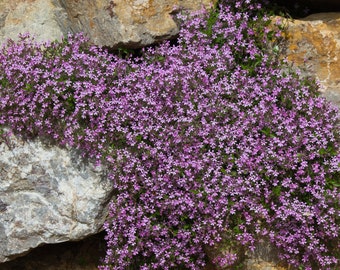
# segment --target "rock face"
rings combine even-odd
[[[166,39],[173,37],[178,33],[178,26],[170,14],[182,10],[182,9],[190,11],[199,10],[203,7],[207,8],[211,7],[216,0],[190,0],[186,1],[174,0],[58,0],[0,0],[0,43],[3,43],[5,39],[9,38],[16,39],[19,33],[24,33],[29,32],[35,35],[38,41],[54,40],[58,40],[69,33],[73,33],[84,32],[90,39],[92,43],[101,46],[107,46],[113,48],[120,46],[136,48],[151,44]]]
[[[283,22],[287,27],[287,46],[285,54],[289,62],[293,63],[294,66],[300,68],[304,75],[315,76],[321,85],[320,89],[324,96],[336,105],[340,106],[340,18],[340,13],[319,13],[307,17],[301,20],[284,20]]]
[[[58,25],[55,18],[55,15],[58,11],[57,7],[50,1],[39,0],[35,1],[26,1],[14,0],[12,1],[0,0],[0,43],[3,43],[5,39],[9,38],[16,39],[19,33],[25,33],[29,32],[37,35],[38,40],[50,40],[60,39],[63,35],[62,29]]]
[[[27,142],[13,136],[6,142],[0,144],[1,157],[0,162],[0,262],[4,262],[26,253],[37,246],[47,243],[58,243],[73,240],[79,240],[96,233],[102,229],[102,225],[107,215],[108,202],[112,197],[112,189],[110,181],[105,177],[105,170],[83,161],[78,153],[51,145],[47,145],[39,140]]]
[[[244,247],[240,246],[236,248],[235,247],[231,249],[228,243],[223,243],[223,241],[213,247],[206,246],[205,251],[209,259],[209,262],[213,262],[218,257],[224,257],[229,255],[233,253],[238,255],[238,260],[234,262],[234,267],[242,265],[242,270],[288,270],[291,268],[287,265],[283,266],[279,259],[277,250],[274,246],[270,244],[268,239],[264,239],[257,244],[254,251],[248,251],[244,249]],[[233,267],[220,265],[219,267],[214,266],[209,264],[204,270],[229,270]]]

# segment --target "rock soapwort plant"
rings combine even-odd
[[[339,188],[340,168],[338,110],[318,94],[316,85],[300,78],[296,72],[284,71],[272,44],[281,34],[267,28],[271,20],[262,14],[261,6],[256,1],[224,1],[211,13],[201,12],[190,17],[178,16],[183,22],[176,44],[165,43],[145,50],[140,57],[119,57],[89,45],[82,35],[69,36],[61,42],[38,44],[27,35],[22,35],[18,42],[9,41],[0,51],[0,124],[15,133],[30,138],[47,137],[59,144],[80,149],[87,156],[107,166],[116,193],[110,205],[109,216],[104,226],[107,233],[107,254],[99,269],[202,269],[207,261],[204,250],[224,241],[228,243],[231,251],[222,253],[212,261],[220,267],[233,266],[238,260],[238,247],[253,250],[260,240],[265,239],[279,250],[279,258],[286,264],[307,269],[335,269],[339,264]]]

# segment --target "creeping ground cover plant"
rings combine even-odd
[[[225,241],[229,247],[211,260],[219,267],[232,266],[239,261],[239,247],[253,251],[259,242],[264,239],[279,251],[279,259],[297,269],[337,269],[339,257],[339,189],[340,167],[338,110],[318,94],[316,85],[300,78],[297,73],[283,69],[273,43],[281,35],[267,27],[270,21],[263,13],[258,2],[247,0],[230,1],[224,0],[210,13],[203,11],[189,16],[179,15],[182,25],[176,44],[168,42],[145,50],[140,57],[120,57],[90,45],[82,35],[69,36],[61,42],[38,44],[27,35],[22,35],[18,42],[9,41],[0,51],[0,125],[31,139],[37,136],[51,139],[57,144],[80,149],[84,155],[107,167],[115,192],[104,227],[107,233],[107,253],[99,269],[203,269],[207,261],[205,250]]]

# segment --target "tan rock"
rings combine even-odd
[[[287,42],[287,46],[285,54],[289,62],[293,63],[294,66],[300,68],[305,75],[315,76],[317,80],[321,83],[320,91],[331,101],[335,104],[340,106],[340,13],[320,13],[312,15],[300,20],[290,20],[286,19],[282,22],[287,28],[286,32]]]
[[[55,13],[56,8],[52,2],[53,1],[39,0],[32,0],[28,1],[20,0],[11,0],[13,1],[0,0],[0,44],[7,38],[16,39],[19,33],[29,33],[36,34],[39,40],[50,40],[59,39],[63,36],[63,32],[55,19]]]
[[[216,246],[212,247],[206,246],[205,251],[210,262],[214,262],[217,257],[221,257],[222,258],[226,256],[229,257],[230,254],[237,254],[237,259],[232,266],[224,266],[216,267],[213,263],[209,263],[204,270],[232,270],[241,267],[245,270],[290,270],[289,266],[282,266],[280,261],[278,257],[278,251],[274,246],[270,244],[268,240],[264,240],[257,244],[254,251],[250,251],[241,246],[231,248],[228,241],[218,243]]]
[[[94,44],[102,46],[115,47],[119,46],[132,47],[139,47],[151,44],[155,42],[173,37],[178,33],[178,26],[170,14],[176,9],[192,11],[211,7],[217,0],[110,0],[14,0],[10,1],[4,0],[0,0],[0,44],[7,38],[15,39],[19,33],[24,33],[29,32],[36,35],[38,40],[52,40],[59,39],[70,32],[73,33],[84,32]]]

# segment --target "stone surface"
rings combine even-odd
[[[76,151],[64,149],[44,143],[40,140],[30,141],[25,141],[17,137],[12,136],[8,141],[0,143],[0,262],[8,261],[24,254],[36,247],[48,243],[57,243],[82,239],[101,230],[107,214],[108,201],[112,198],[112,187],[104,169],[93,166],[90,162],[84,162]]]
[[[204,7],[209,8],[216,0],[108,0],[0,0],[0,45],[7,38],[15,39],[19,33],[24,33],[29,32],[35,35],[38,41],[55,40],[60,40],[62,36],[72,33],[84,32],[94,44],[114,48],[121,46],[134,48],[152,44],[159,41],[173,37],[177,34],[179,29],[177,23],[172,19],[171,13],[184,9],[190,11],[198,10]]]
[[[267,239],[264,239],[255,246],[255,251],[247,251],[241,246],[231,249],[228,243],[221,242],[213,247],[205,247],[205,251],[208,257],[210,262],[213,262],[216,257],[222,257],[227,256],[230,254],[238,254],[238,259],[233,266],[224,266],[217,267],[212,264],[207,265],[207,267],[203,270],[234,270],[237,266],[244,270],[290,270],[289,266],[280,265],[282,264],[279,259],[277,249],[272,245],[271,245]]]
[[[286,36],[287,38],[286,50],[284,54],[293,65],[301,70],[304,75],[314,76],[320,83],[320,90],[324,96],[336,105],[340,107],[340,13],[320,13],[311,15],[301,20],[296,20],[280,19],[287,28]]]
[[[50,0],[13,0],[9,1],[5,0],[0,0],[0,43],[3,43],[7,38],[16,39],[19,33],[26,33],[28,32],[36,35],[38,41],[61,39],[64,34],[63,29],[58,25],[57,16],[61,19],[67,20],[65,11],[58,7]]]
[[[268,244],[268,243],[267,239],[262,242],[257,244],[256,249],[252,252],[248,252],[246,253],[246,257],[244,261],[244,270],[288,270],[292,268],[290,267],[281,265],[280,261],[278,257],[277,250],[272,245]]]

